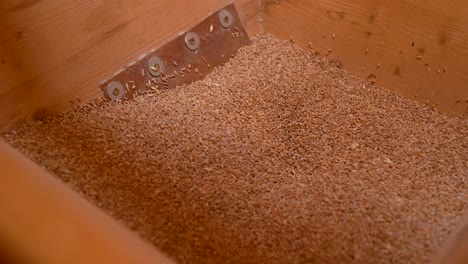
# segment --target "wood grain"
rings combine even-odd
[[[6,131],[32,117],[38,119],[47,114],[64,111],[70,108],[70,102],[78,100],[84,102],[102,95],[97,85],[114,74],[120,68],[134,60],[143,53],[160,46],[177,36],[181,32],[189,29],[217,10],[233,2],[232,0],[213,1],[207,0],[195,1],[173,0],[131,0],[127,1],[105,0],[90,1],[86,0],[25,0],[19,1],[5,0],[0,2],[0,131]],[[260,31],[260,25],[258,20],[260,4],[259,0],[236,0],[236,5],[249,33],[252,35]]]
[[[314,1],[296,0],[264,0],[262,4],[262,16],[264,30],[286,40],[291,37],[304,48],[309,48],[309,44],[322,55],[328,54],[329,60],[340,62],[345,69],[363,78],[375,78],[377,85],[396,91],[403,95],[432,105],[444,112],[467,116],[468,112],[468,2],[464,0],[438,1],[412,0],[364,0],[360,1],[344,0],[318,0]]]

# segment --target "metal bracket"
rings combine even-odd
[[[169,89],[201,79],[212,71],[214,67],[221,65],[234,56],[238,49],[251,43],[233,3],[211,15],[199,24],[158,49],[139,57],[139,59],[120,71],[109,79],[101,83],[100,87],[106,99],[113,101],[129,100],[140,94],[158,90]]]

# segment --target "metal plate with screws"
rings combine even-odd
[[[188,84],[201,79],[209,73],[216,67],[226,62],[237,53],[238,49],[250,43],[249,38],[238,15],[234,4],[230,4],[221,10],[212,14],[199,24],[155,50],[139,58],[109,79],[101,83],[100,87],[107,99],[116,101],[123,100],[128,100],[145,93],[156,93],[161,90],[171,89],[184,84]],[[220,25],[220,17],[227,12],[231,15],[229,29]],[[117,95],[113,94],[113,90],[107,87],[114,82],[120,83]],[[192,40],[193,44],[189,41],[188,47],[186,43],[186,37],[192,35],[188,33],[194,33],[198,36],[198,40]],[[190,47],[196,49],[191,51]],[[159,60],[152,59],[159,58]]]
[[[198,34],[194,32],[189,32],[185,35],[185,39],[184,40],[187,47],[189,49],[193,51],[197,50],[200,46],[200,38]]]
[[[123,86],[120,82],[116,81],[113,81],[106,86],[106,94],[110,100],[111,99],[113,101],[119,101],[125,96],[126,92]]]

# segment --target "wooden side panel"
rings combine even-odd
[[[62,112],[70,107],[70,102],[78,99],[85,102],[100,95],[99,83],[108,78],[120,68],[134,60],[143,53],[160,46],[192,27],[217,10],[233,2],[233,0],[222,0],[218,1],[206,0],[193,1],[183,0],[130,0],[126,1],[108,0],[51,0],[47,1],[37,0],[1,0],[0,5],[0,131],[6,131],[30,117],[39,118],[45,114],[52,112]],[[235,0],[236,5],[249,33],[256,34],[260,29],[259,16],[260,0]]]
[[[415,97],[434,106],[445,112],[468,116],[468,1],[462,0],[438,1],[414,0],[317,0],[313,1],[301,0],[263,0],[262,5],[263,26],[265,31],[283,39],[288,39],[292,36],[294,40],[306,48],[310,45],[322,55],[333,61],[339,61],[345,69],[363,78],[375,79],[377,85],[396,91],[408,97]]]
[[[433,264],[464,264],[468,263],[468,210],[460,221],[456,229],[452,233],[435,260]]]
[[[170,264],[175,263],[162,253],[117,222],[71,190],[57,178],[52,176],[0,139],[0,164],[1,168],[0,201],[0,235],[1,257],[8,256],[9,263],[46,263],[50,264],[107,263],[119,264],[138,263]]]

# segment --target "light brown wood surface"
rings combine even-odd
[[[434,262],[434,264],[464,264],[468,263],[468,210],[460,221],[456,229],[452,233],[443,248],[442,248]]]
[[[435,1],[419,0],[318,0],[313,1],[301,0],[282,1],[278,0],[263,0],[262,5],[263,29],[283,39],[289,39],[291,35],[295,41],[307,49],[310,43],[323,57],[329,52],[328,59],[342,63],[343,68],[362,78],[375,78],[377,85],[396,91],[408,97],[417,99],[436,107],[442,111],[467,116],[468,106],[468,0]]]
[[[0,253],[7,253],[8,260],[12,263],[45,263],[49,264],[106,263],[120,264],[135,263],[174,263],[153,246],[147,243],[85,200],[51,175],[0,140],[1,183],[0,188]]]
[[[104,0],[51,0],[47,1],[37,0],[1,0],[0,5],[0,131],[9,130],[30,117],[39,118],[46,114],[67,110],[72,102],[78,99],[84,102],[102,95],[98,84],[111,76],[122,67],[130,63],[149,50],[160,47],[180,33],[189,29],[217,10],[233,2],[232,0],[199,0],[195,1],[177,0],[130,0],[126,1]],[[259,18],[260,0],[236,0],[236,5],[249,33],[253,35],[260,30]]]

